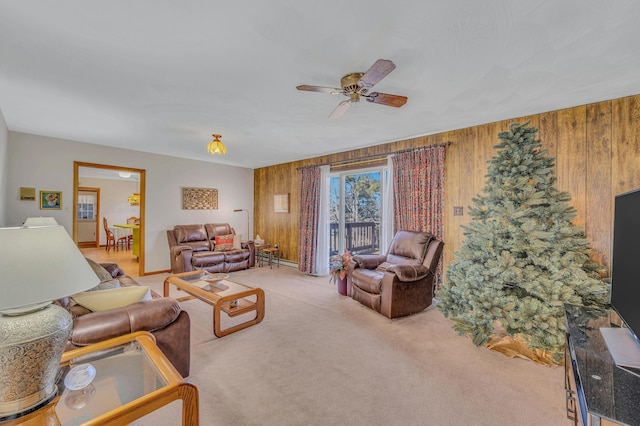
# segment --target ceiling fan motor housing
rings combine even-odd
[[[342,77],[341,81],[341,85],[344,95],[349,97],[352,102],[358,102],[361,95],[366,96],[368,89],[359,85],[358,83],[361,79],[364,73],[351,73],[346,75]]]

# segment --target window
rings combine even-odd
[[[77,218],[81,220],[81,219],[90,220],[95,220],[95,208],[96,200],[94,195],[78,195],[77,214]]]

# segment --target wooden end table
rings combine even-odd
[[[147,332],[137,332],[66,352],[62,355],[58,385],[58,396],[41,409],[2,424],[7,425],[39,426],[44,425],[126,425],[178,399],[182,399],[182,426],[199,425],[198,390],[195,385],[185,381],[162,352],[156,346],[154,336]],[[96,373],[92,382],[83,389],[73,390],[66,388],[63,380],[73,366],[89,363],[95,368]]]
[[[275,247],[271,248],[265,248],[262,250],[268,257],[268,264],[270,268],[271,270],[272,268],[273,257],[277,258],[277,267],[279,268],[280,253],[280,249]]]
[[[265,254],[264,255],[263,250],[270,247],[270,244],[267,244],[264,243],[260,244],[254,244],[255,250],[255,265],[258,267],[262,267]]]
[[[246,285],[227,279],[221,280],[214,284],[203,280],[210,274],[206,271],[199,270],[170,275],[164,282],[164,296],[168,297],[170,284],[191,295],[177,299],[179,302],[196,298],[213,306],[213,328],[215,336],[222,337],[261,322],[264,317],[265,300],[264,291],[259,288]],[[225,312],[229,317],[234,317],[255,311],[255,318],[222,330],[220,318],[221,312]],[[251,300],[246,298],[256,299]]]

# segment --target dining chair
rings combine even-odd
[[[106,234],[107,240],[105,248],[107,252],[108,250],[109,252],[111,246],[112,247],[116,250],[116,243],[114,233],[109,229],[108,224],[106,217],[103,217],[103,226]]]
[[[133,216],[127,219],[127,224],[131,224],[140,225],[140,219],[137,217]],[[129,236],[128,234],[128,238],[127,242],[129,247],[133,244],[133,236],[131,233]]]

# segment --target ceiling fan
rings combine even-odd
[[[341,82],[341,88],[336,88],[307,85],[301,85],[297,86],[297,90],[336,94],[342,94],[350,99],[340,102],[329,116],[329,118],[334,119],[340,118],[351,106],[353,102],[358,102],[362,96],[369,102],[396,107],[402,107],[407,101],[407,97],[396,95],[377,92],[370,92],[373,86],[380,81],[395,69],[395,65],[391,60],[379,59],[364,73],[351,73],[342,77]]]

